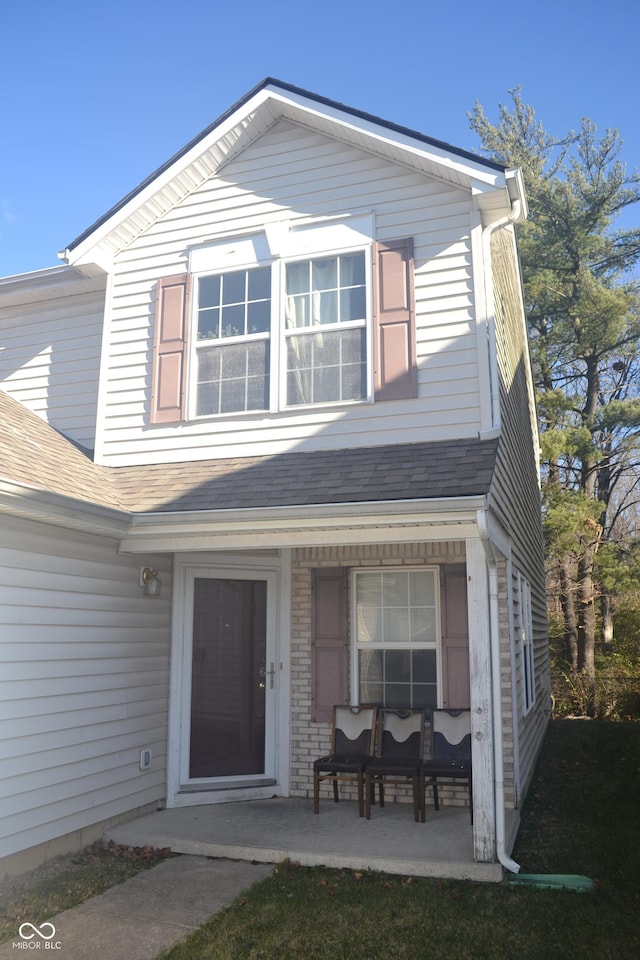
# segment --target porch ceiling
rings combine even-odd
[[[473,857],[473,832],[467,807],[442,807],[437,813],[428,807],[425,824],[415,823],[410,804],[388,804],[383,810],[375,806],[370,820],[358,818],[356,802],[322,800],[319,815],[314,815],[311,800],[292,798],[274,798],[262,800],[222,803],[160,811],[109,829],[104,840],[128,846],[168,847],[178,853],[275,863],[288,859],[307,866],[323,865],[335,868],[368,869],[394,874],[497,882],[502,879],[502,867],[495,863],[476,863]]]

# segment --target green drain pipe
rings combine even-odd
[[[596,883],[588,877],[579,875],[527,874],[510,874],[506,882],[510,885],[530,886],[542,889],[565,889],[580,893],[594,893],[596,889]]]

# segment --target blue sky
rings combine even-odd
[[[582,116],[591,118],[601,131],[617,127],[625,143],[622,157],[630,169],[640,167],[637,55],[640,14],[638,0],[539,0],[525,4],[471,1],[394,3],[383,0],[327,0],[315,5],[285,0],[232,2],[215,0],[104,0],[54,2],[50,0],[10,0],[2,8],[0,193],[0,277],[57,265],[56,253],[267,75],[470,150],[479,146],[466,117],[477,99],[494,120],[499,103],[510,103],[508,91],[518,85],[548,132],[560,134],[579,126]]]

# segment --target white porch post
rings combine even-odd
[[[496,856],[494,764],[492,702],[490,623],[489,608],[489,586],[485,551],[479,538],[466,539],[467,581],[469,621],[470,698],[472,727],[472,748],[474,807],[474,854],[477,861],[494,861]]]

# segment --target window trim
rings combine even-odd
[[[401,573],[429,572],[433,575],[435,620],[435,640],[429,643],[401,644],[380,643],[367,644],[367,649],[397,650],[434,650],[436,655],[436,682],[437,688],[436,707],[441,709],[443,694],[442,656],[442,619],[440,585],[440,565],[405,565],[377,567],[365,566],[351,569],[349,580],[350,598],[349,607],[350,617],[349,630],[351,703],[360,704],[359,650],[365,646],[357,641],[357,577],[363,575],[386,572]]]
[[[519,570],[515,572],[517,577],[516,592],[516,607],[515,616],[520,656],[520,680],[522,695],[523,716],[527,716],[534,707],[536,700],[535,661],[533,637],[533,625],[531,591],[531,585]]]
[[[322,249],[318,252],[301,251],[295,255],[267,260],[248,258],[248,251],[260,249],[259,244],[239,243],[236,247],[229,241],[221,245],[216,252],[221,258],[225,258],[223,266],[215,267],[219,259],[213,255],[210,260],[211,268],[192,274],[193,292],[190,305],[189,328],[189,354],[187,394],[187,419],[194,422],[206,420],[254,416],[262,414],[288,414],[292,412],[339,408],[374,403],[374,343],[372,243],[345,248]],[[349,329],[364,329],[366,358],[365,396],[360,398],[292,404],[287,404],[287,354],[286,345],[288,339],[284,316],[285,298],[286,268],[288,264],[309,262],[315,259],[327,259],[357,253],[364,253],[366,317],[364,321],[351,321],[318,327],[315,332],[337,333]],[[271,270],[271,321],[269,334],[229,338],[229,344],[248,342],[252,339],[266,340],[270,345],[269,386],[269,408],[199,414],[196,412],[197,400],[197,352],[222,341],[197,340],[199,285],[201,280],[208,277],[245,270],[260,269],[268,266]],[[194,264],[203,265],[203,258],[194,259]]]
[[[373,403],[374,397],[373,314],[373,296],[372,243],[368,245],[324,250],[312,253],[306,252],[284,258],[278,264],[279,271],[277,285],[278,312],[277,316],[278,324],[277,377],[275,385],[278,390],[276,412],[306,411],[322,408],[330,409],[359,404]],[[340,400],[292,404],[287,403],[287,340],[296,334],[287,333],[284,315],[286,291],[286,268],[288,264],[309,262],[318,259],[328,259],[363,252],[365,265],[365,286],[366,314],[364,322],[358,321],[351,321],[312,328],[300,335],[307,336],[320,332],[334,333],[349,329],[365,329],[366,372],[365,381],[365,396],[354,400]]]
[[[270,412],[273,395],[272,371],[274,366],[270,360],[268,372],[269,382],[269,407],[201,414],[197,414],[198,390],[198,354],[208,349],[260,342],[266,342],[268,351],[272,350],[273,302],[273,272],[271,263],[257,262],[250,265],[242,264],[226,264],[225,268],[192,275],[193,293],[189,319],[189,344],[187,419],[194,422],[203,420],[252,415],[258,415]],[[270,303],[271,307],[270,326],[268,330],[255,334],[244,334],[239,336],[204,339],[198,339],[199,313],[199,296],[201,280],[214,276],[222,276],[243,271],[262,269],[268,267],[271,271],[271,290]]]
[[[154,425],[177,424],[224,418],[228,420],[261,414],[271,417],[294,410],[302,412],[313,409],[316,415],[324,416],[337,405],[342,407],[382,401],[415,399],[419,396],[417,354],[416,302],[413,239],[377,240],[373,237],[373,214],[332,217],[290,225],[287,221],[266,224],[262,233],[248,233],[191,248],[188,255],[188,271],[178,276],[162,277],[157,279],[151,322],[153,344],[150,386],[149,422]],[[230,411],[220,414],[195,415],[194,354],[195,300],[191,293],[192,284],[202,277],[225,270],[248,269],[254,266],[267,266],[275,272],[284,260],[330,256],[371,249],[371,279],[366,291],[368,316],[365,327],[367,356],[367,398],[311,404],[282,405],[280,393],[270,396],[268,410]],[[270,367],[271,389],[280,391],[282,340],[278,336]],[[281,294],[278,290],[276,308],[280,317]]]

